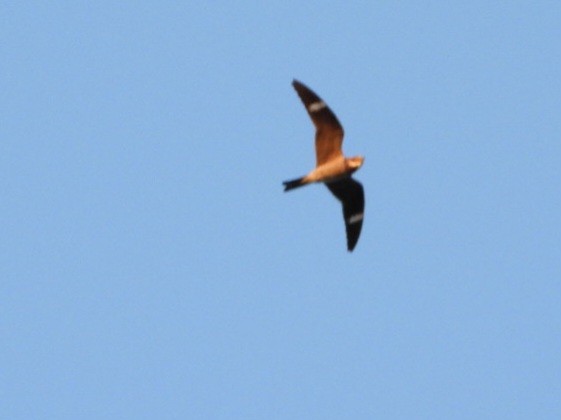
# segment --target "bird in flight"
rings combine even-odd
[[[360,156],[345,158],[342,152],[342,145],[344,134],[343,128],[335,115],[323,100],[309,88],[295,79],[292,84],[302,101],[316,129],[315,137],[316,167],[305,176],[295,179],[283,182],[284,192],[313,183],[324,183],[334,196],[342,203],[344,220],[346,228],[347,248],[349,252],[353,251],[358,241],[362,227],[364,212],[364,191],[362,185],[350,176],[361,167],[364,161],[364,157]]]

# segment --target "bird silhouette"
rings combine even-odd
[[[352,174],[360,168],[364,161],[364,156],[345,158],[342,151],[344,132],[343,128],[335,115],[323,100],[307,86],[297,80],[293,80],[293,86],[301,99],[316,129],[315,137],[316,167],[305,176],[283,182],[284,192],[313,183],[324,183],[334,196],[342,203],[343,213],[346,228],[347,248],[350,253],[355,247],[360,236],[363,220],[365,203],[363,186],[352,178]]]

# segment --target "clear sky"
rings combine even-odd
[[[0,5],[0,419],[470,419],[561,419],[561,2],[550,1],[504,2],[194,1],[12,1]],[[345,128],[345,153],[366,155],[365,165],[355,174],[366,190],[366,213],[361,239],[352,255],[346,251],[341,206],[321,184],[283,194],[281,182],[307,173],[314,166],[313,127],[290,83],[294,77],[309,85],[332,107]]]

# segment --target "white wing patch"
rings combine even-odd
[[[322,101],[318,101],[311,104],[310,104],[308,108],[309,112],[316,112],[326,107],[326,104]]]
[[[361,221],[362,220],[363,220],[364,215],[363,213],[359,213],[352,216],[348,219],[348,223],[351,224],[353,224]]]

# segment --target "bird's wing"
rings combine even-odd
[[[343,128],[335,115],[323,100],[308,87],[294,79],[293,85],[302,101],[316,128],[315,144],[316,154],[316,165],[319,166],[335,158],[342,156],[342,145],[344,134]]]
[[[344,219],[346,228],[347,246],[349,251],[353,250],[357,243],[359,238],[362,226],[363,220],[365,203],[363,186],[353,178],[349,177],[338,181],[327,183],[325,184],[333,194],[342,202]]]

